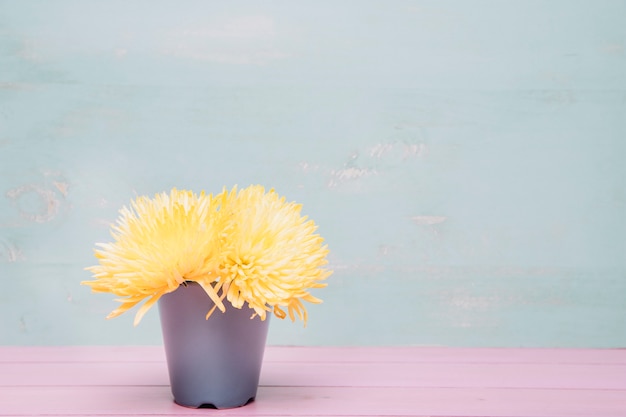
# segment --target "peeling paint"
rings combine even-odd
[[[312,172],[316,172],[320,169],[319,165],[315,164],[311,164],[307,162],[300,162],[299,166],[303,173],[304,171],[305,173]]]
[[[21,261],[25,259],[21,249],[15,244],[4,239],[0,239],[0,262],[9,262],[9,263]]]
[[[439,224],[444,222],[448,219],[447,218],[446,216],[414,216],[410,218],[410,219],[414,222],[419,225],[430,225]]]
[[[341,183],[351,181],[357,180],[368,176],[377,174],[376,170],[364,168],[349,167],[343,169],[337,170],[333,170],[330,172],[331,178],[332,177],[328,183],[328,187],[331,188],[335,187]]]
[[[388,157],[395,152],[395,155],[401,155],[401,159],[405,160],[414,157],[423,157],[427,155],[429,150],[425,143],[402,143],[397,142],[393,143],[379,143],[369,148],[368,152],[370,157],[380,160]]]
[[[341,169],[336,171],[331,171],[331,174],[341,180],[351,180],[361,178],[376,173],[376,171],[371,169],[359,168],[350,167],[350,168]]]
[[[31,184],[27,184],[10,190],[5,194],[13,203],[17,208],[22,218],[39,223],[44,223],[50,221],[58,214],[60,203],[53,191],[45,189],[37,185]],[[33,205],[33,201],[24,202],[28,197],[32,197],[34,194],[37,198],[39,204],[34,204],[38,207],[24,207]]]
[[[371,157],[379,159],[383,157],[383,156],[391,151],[394,147],[394,145],[389,143],[379,143],[370,148],[369,153]]]
[[[404,148],[403,160],[413,156],[420,157],[426,156],[428,153],[428,147],[423,142],[418,144],[414,144],[406,145]]]
[[[53,184],[61,193],[64,197],[67,197],[69,184],[68,184],[64,182],[60,182],[54,181]]]

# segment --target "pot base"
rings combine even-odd
[[[231,407],[218,407],[215,405],[211,403],[205,403],[201,404],[198,406],[187,405],[178,403],[175,399],[174,403],[178,405],[186,408],[195,409],[229,409],[242,407],[247,405],[255,401],[255,397],[253,397],[243,404]]]

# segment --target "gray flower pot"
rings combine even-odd
[[[254,311],[244,306],[241,310],[234,308],[225,300],[226,313],[215,310],[209,320],[205,319],[206,314],[214,305],[201,286],[194,282],[189,282],[186,286],[182,285],[176,290],[161,297],[159,307],[163,336],[172,392],[176,403],[184,406],[196,408],[231,408],[245,405],[254,399],[256,395],[269,324],[269,315],[264,322],[258,317],[250,319]]]

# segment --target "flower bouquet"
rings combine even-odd
[[[180,404],[196,407],[206,404],[221,408],[243,405],[255,396],[266,337],[269,312],[282,320],[288,315],[293,322],[297,317],[306,324],[307,311],[302,301],[321,303],[309,290],[326,286],[323,281],[333,272],[325,268],[328,249],[316,231],[316,223],[301,214],[301,205],[287,201],[273,190],[267,191],[259,185],[242,189],[224,190],[216,195],[173,189],[168,193],[157,194],[153,198],[139,197],[128,207],[122,208],[117,222],[112,228],[113,243],[98,243],[94,254],[100,263],[88,268],[94,279],[82,283],[91,287],[94,292],[108,292],[116,295],[121,305],[107,317],[115,317],[142,303],[135,316],[135,326],[155,303],[159,302],[165,347],[175,401]],[[243,352],[245,346],[254,346],[255,352]],[[201,370],[203,362],[209,362],[209,369]],[[248,370],[247,362],[258,370]]]

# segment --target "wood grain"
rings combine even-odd
[[[301,416],[501,416],[547,417],[584,416],[622,417],[626,415],[626,350],[482,349],[416,348],[302,348],[269,346],[267,350],[257,400],[246,407],[219,411],[220,415]],[[100,416],[187,415],[209,410],[191,410],[175,405],[172,401],[162,347],[74,347],[0,347],[0,416],[31,416],[38,415],[61,416],[96,415]]]

